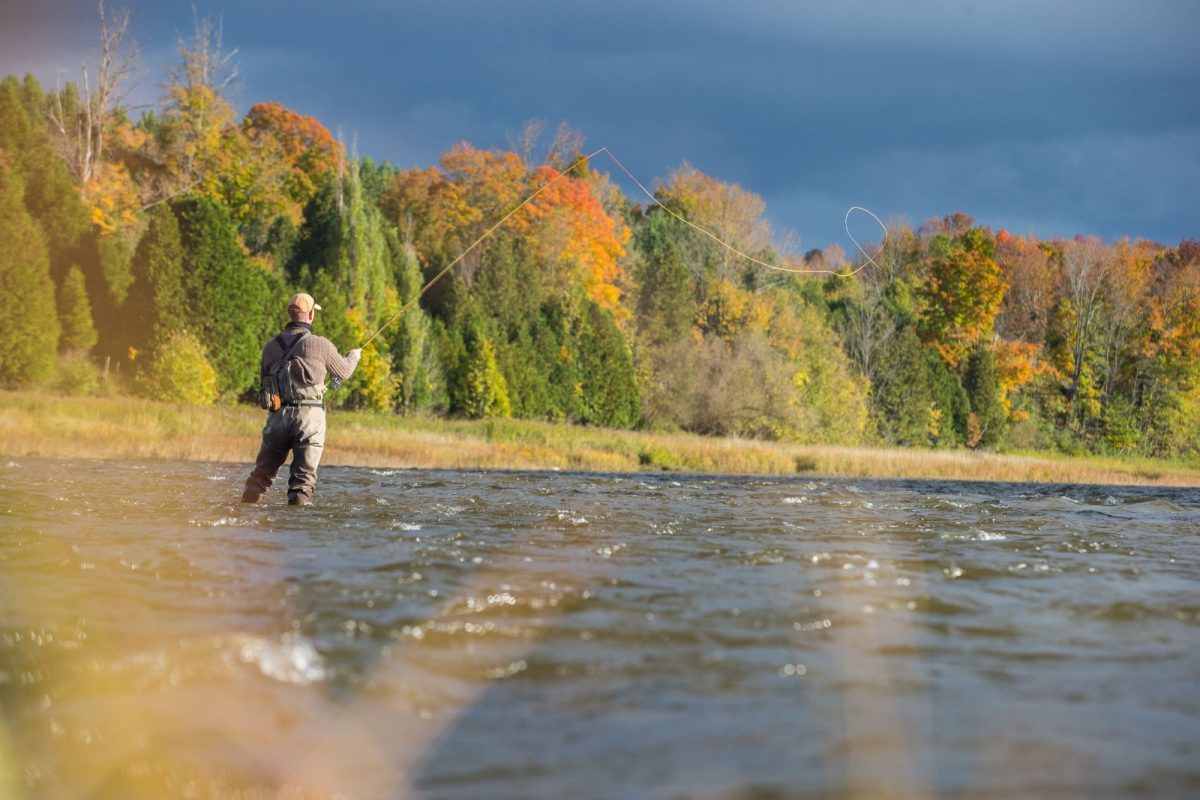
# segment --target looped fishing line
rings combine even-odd
[[[554,184],[566,176],[580,165],[601,154],[607,155],[650,201],[679,221],[711,239],[738,256],[766,269],[793,274],[825,274],[847,278],[857,274],[869,264],[882,268],[850,232],[848,220],[852,211],[861,211],[872,217],[883,231],[885,241],[889,231],[882,221],[868,209],[858,206],[852,206],[847,210],[844,222],[846,233],[866,260],[857,268],[849,272],[826,269],[795,269],[768,263],[741,251],[715,234],[683,217],[665,205],[637,179],[607,147],[602,147],[597,150],[580,158],[540,187],[507,213],[466,248],[452,261],[431,279],[397,311],[386,320],[360,347],[364,347],[421,298],[443,277],[448,273],[471,251],[492,234],[517,212]],[[882,244],[875,257],[883,252]]]
[[[874,257],[866,253],[862,246],[850,231],[848,222],[851,212],[856,211],[861,211],[867,214],[878,223],[884,234],[883,241],[885,241],[888,234],[888,230],[883,222],[872,212],[868,209],[858,206],[852,206],[847,211],[844,220],[844,227],[847,235],[854,243],[859,252],[866,258],[864,264],[846,275],[854,275],[869,263],[882,270],[882,268],[878,263],[874,261]],[[880,248],[875,254],[876,256],[882,254],[883,249],[882,243]]]

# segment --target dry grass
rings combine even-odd
[[[782,444],[747,440],[609,430],[543,422],[504,420],[475,421],[401,418],[388,415],[332,411],[324,463],[384,467],[514,469],[555,469],[589,471],[668,470],[686,472],[778,474],[1070,483],[1200,486],[1200,469],[1188,465],[1143,459],[1072,458],[1043,454],[1005,455],[986,453]],[[263,413],[248,407],[196,408],[129,398],[66,398],[30,392],[0,392],[0,456],[76,457],[118,459],[177,459],[250,463],[257,449]]]

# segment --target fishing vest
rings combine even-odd
[[[283,357],[261,376],[259,399],[260,407],[273,412],[285,407],[316,406],[323,406],[324,385],[320,383],[308,383],[303,366],[295,354],[301,342],[312,334],[307,330],[303,330],[290,347],[285,347],[281,333],[277,340],[283,352]]]

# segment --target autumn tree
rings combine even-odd
[[[922,303],[918,320],[918,328],[924,341],[930,344],[951,368],[957,367],[971,348],[991,330],[1006,288],[993,255],[993,243],[987,232],[978,228],[969,228],[955,238],[939,232],[930,242],[924,283],[918,290]],[[952,221],[946,224],[951,231],[960,226],[948,217]]]
[[[1133,381],[1139,355],[1136,342],[1144,328],[1146,310],[1149,304],[1152,269],[1160,249],[1148,242],[1131,242],[1124,240],[1113,246],[1113,264],[1104,288],[1104,300],[1097,324],[1100,357],[1103,368],[1101,390],[1106,398],[1115,396],[1122,387],[1118,383],[1128,384]]]
[[[269,251],[274,227],[283,218],[294,227],[302,223],[304,207],[327,182],[334,179],[345,160],[344,147],[314,118],[299,114],[277,103],[261,103],[253,106],[240,125],[227,127],[223,132],[221,146],[216,154],[209,184],[231,212],[248,246],[256,252]]]
[[[198,338],[185,330],[176,330],[156,346],[147,359],[147,366],[139,371],[134,385],[140,393],[148,397],[176,404],[193,405],[211,405],[219,397],[221,380],[207,357],[206,349]]]
[[[1154,263],[1150,283],[1149,306],[1134,398],[1136,419],[1141,439],[1151,454],[1160,455],[1189,450],[1195,451],[1200,445],[1195,423],[1200,407],[1200,247],[1193,240],[1185,240],[1177,247],[1159,254]]]
[[[1070,320],[1070,349],[1069,396],[1073,401],[1079,401],[1085,375],[1085,361],[1093,344],[1093,338],[1114,264],[1113,252],[1095,237],[1079,237],[1062,244],[1064,279],[1064,299],[1070,305],[1066,311]],[[1085,406],[1076,402],[1076,417],[1082,420]]]
[[[315,195],[322,182],[334,174],[345,157],[344,146],[315,118],[300,114],[278,103],[258,103],[251,107],[241,126],[250,140],[265,149],[277,152],[287,170],[283,188],[286,195],[300,207]]]
[[[1053,250],[1032,237],[1015,236],[1003,230],[997,233],[995,258],[1007,287],[996,322],[996,330],[1003,338],[1038,344],[1044,341],[1049,316],[1062,291],[1062,273],[1059,267],[1059,260],[1053,257]]]
[[[632,233],[624,223],[610,217],[592,191],[586,177],[575,177],[558,172],[550,167],[541,167],[532,174],[533,186],[547,186],[527,207],[531,220],[528,226],[535,257],[551,268],[558,279],[557,291],[567,291],[573,284],[580,283],[591,299],[620,318],[628,317],[628,312],[621,301],[623,271],[620,260],[625,254],[624,246]]]
[[[170,68],[166,84],[165,111],[160,134],[165,142],[169,162],[182,190],[199,187],[218,163],[225,129],[235,120],[235,111],[225,96],[239,72],[234,61],[237,51],[224,50],[221,23],[196,15],[190,42],[181,36],[177,40],[178,63]],[[219,194],[213,180],[204,189],[211,196]]]
[[[747,269],[757,269],[733,252],[729,247],[757,257],[771,245],[771,229],[764,217],[765,204],[761,197],[736,185],[722,182],[703,173],[687,162],[674,171],[656,193],[658,199],[696,225],[727,243],[728,248],[704,236],[694,240],[698,250],[698,265],[713,272],[718,277],[739,282]]]
[[[527,167],[516,153],[497,150],[480,150],[464,142],[454,146],[441,157],[440,164],[447,180],[456,187],[455,191],[441,192],[438,212],[446,215],[449,226],[447,233],[448,254],[458,255],[527,197],[529,184]],[[466,254],[458,271],[468,285],[473,281],[482,257],[483,249],[476,248]],[[528,220],[522,215],[513,219],[508,226],[509,230],[523,233]]]

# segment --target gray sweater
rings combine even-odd
[[[306,383],[310,385],[324,384],[327,373],[344,381],[350,377],[357,365],[357,359],[346,358],[339,354],[332,342],[325,337],[311,335],[302,342],[294,353],[294,357],[302,367]],[[290,347],[306,326],[290,323],[281,334],[285,347],[281,348],[278,337],[271,339],[263,349],[261,364],[261,375],[267,375],[273,365],[283,358],[286,347]]]

